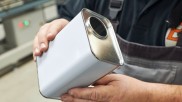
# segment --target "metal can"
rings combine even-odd
[[[63,30],[61,30],[54,40],[49,43],[49,48],[47,52],[43,53],[43,55],[37,58],[37,63],[39,86],[41,94],[47,98],[60,99],[60,96],[67,92],[69,89],[77,87],[86,87],[90,85],[102,77],[111,72],[115,69],[119,67],[123,64],[123,58],[116,37],[114,30],[111,23],[107,18],[87,9],[83,9]]]

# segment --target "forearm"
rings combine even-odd
[[[147,102],[182,102],[182,86],[174,85],[157,84],[155,83],[148,83],[146,93],[147,96],[146,97]]]

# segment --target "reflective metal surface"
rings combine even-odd
[[[7,10],[11,8],[16,7],[22,5],[23,5],[24,1],[22,0],[1,0],[0,3],[0,11]]]
[[[118,43],[116,37],[114,30],[112,26],[112,25],[109,20],[104,17],[97,14],[87,9],[83,9],[82,13],[83,19],[84,17],[85,26],[87,32],[90,45],[92,52],[99,60],[112,63],[115,64],[121,64],[123,63],[122,56]],[[93,27],[94,21],[97,25],[95,26],[100,26],[100,28],[93,29],[96,27]],[[107,34],[98,34],[98,32],[104,32]],[[91,20],[93,18],[96,20]],[[99,22],[100,20],[100,24]]]
[[[39,82],[39,88],[42,95],[47,98],[59,99],[63,94],[68,92],[68,90],[77,87],[87,87],[93,83],[107,74],[118,68],[122,64],[123,60],[119,46],[114,31],[110,22],[104,17],[94,13],[84,8],[78,15],[74,17],[72,21],[70,21],[68,25],[58,33],[54,40],[49,43],[49,50],[42,54],[42,56],[38,56],[37,59],[38,78]]]
[[[8,10],[9,9],[19,6],[23,5],[23,4],[34,0],[0,0],[0,11]]]

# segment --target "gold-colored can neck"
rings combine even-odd
[[[90,45],[91,50],[93,54],[98,60],[114,64],[121,65],[123,64],[123,59],[119,45],[117,40],[116,37],[114,30],[111,23],[107,18],[102,16],[87,9],[83,9],[82,12],[82,16],[84,21],[85,27],[87,34]]]

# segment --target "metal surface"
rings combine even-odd
[[[114,30],[112,26],[112,25],[108,19],[93,12],[87,9],[83,9],[82,11],[83,11],[82,13],[84,20],[86,28],[88,35],[88,37],[93,54],[100,60],[116,64],[121,63],[121,64],[124,62],[121,62],[122,56],[120,49],[118,45]],[[99,24],[103,24],[104,28],[102,29],[105,29],[107,34],[106,35],[104,38],[105,39],[97,39],[101,37],[96,36],[94,35],[98,35],[96,31],[93,28],[91,24],[91,20],[90,19],[91,17],[95,17],[97,19],[102,23]],[[99,26],[98,23],[97,26]]]
[[[6,37],[7,43],[10,47],[18,46],[23,44],[29,41],[32,41],[34,38],[39,29],[44,23],[45,21],[43,15],[42,10],[36,9],[38,10],[35,10],[25,13],[21,15],[12,17],[4,20],[3,22],[5,29],[6,33]],[[26,20],[29,24],[27,27],[24,23]]]
[[[0,0],[0,11],[5,11],[16,7],[21,6],[24,4],[28,3],[29,2],[34,0]]]
[[[4,38],[5,40],[5,33],[3,24],[0,23],[0,40],[1,42]]]
[[[105,19],[104,17],[96,14],[88,10],[84,9],[63,29],[58,33],[54,40],[49,43],[49,49],[44,53],[40,56],[37,57],[37,65],[39,85],[40,91],[43,96],[49,98],[60,99],[60,96],[67,92],[70,89],[76,87],[86,87],[90,85],[97,80],[122,65],[123,59],[119,48],[114,31],[112,27],[109,22],[104,21],[100,22],[101,26],[104,23],[106,27],[102,26],[105,32],[102,34],[97,34],[104,37],[97,38],[93,32],[100,32],[100,30],[96,30],[92,24],[89,29],[89,24],[86,26],[88,22],[84,20],[86,20],[83,15],[84,15],[88,18],[92,17]]]
[[[48,2],[44,4],[43,9],[44,16],[46,21],[50,21],[59,17],[57,8],[57,4],[55,3],[58,3],[54,0],[49,2]]]
[[[24,1],[22,0],[1,0],[0,3],[0,11],[7,10],[15,7],[20,6],[24,4]]]
[[[42,22],[38,22],[40,21],[47,22],[42,18],[43,12],[43,8],[52,5],[52,3],[54,1],[54,4],[56,0],[4,0],[0,0],[1,6],[0,4],[0,9],[3,11],[0,11],[0,22],[8,24],[3,27],[6,28],[6,32],[4,36],[4,34],[2,29],[0,27],[0,38],[4,40],[0,41],[0,63],[1,61],[0,68],[0,74],[2,74],[5,72],[4,71],[8,70],[7,66],[8,66],[16,64],[20,60],[28,56],[32,53],[32,44],[34,36],[37,32],[39,28],[43,23]],[[17,23],[23,20],[27,20],[30,21],[30,26],[26,27],[27,28],[20,29],[17,27]],[[39,13],[38,15],[36,12],[37,10]],[[46,6],[44,5],[46,2]],[[39,15],[41,12],[41,16]],[[51,3],[47,3],[50,2],[52,2]],[[23,2],[23,6],[22,4]],[[34,11],[35,9],[35,13]],[[9,19],[9,23],[8,21]]]
[[[8,8],[5,10],[0,11],[0,18],[3,18],[16,15],[31,9],[33,9],[41,6],[45,3],[49,2],[51,0],[26,0],[27,2],[25,3],[24,1],[24,4],[20,6],[21,5],[19,5],[15,7],[10,9],[10,7],[8,10]],[[28,2],[30,1],[31,1],[33,2]],[[3,0],[5,1],[7,0]],[[1,8],[2,10],[2,7]]]
[[[23,45],[17,47],[5,52],[2,54],[0,54],[0,63],[1,61],[0,67],[0,71],[6,67],[12,64],[14,64],[18,62],[19,60],[24,58],[32,53],[32,47],[33,41],[29,41],[31,42],[28,42]]]

